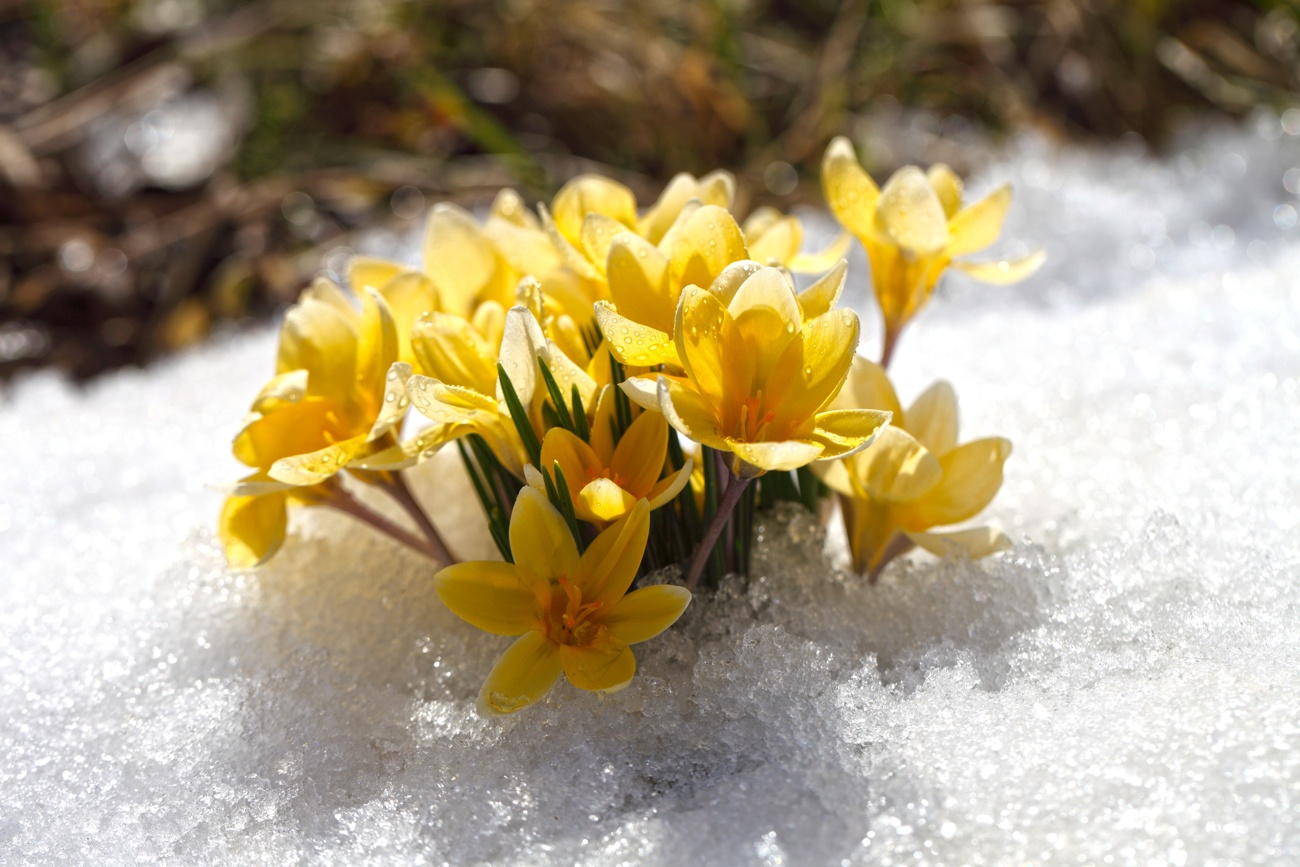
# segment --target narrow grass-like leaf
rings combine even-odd
[[[545,361],[539,358],[539,366],[558,420],[558,425],[571,432],[576,433],[574,423],[564,396]]]
[[[540,444],[529,420],[526,412],[503,365],[498,362],[498,374],[502,389],[503,395],[513,421],[533,465],[540,467],[541,463],[540,452]]]
[[[575,434],[585,441],[590,442],[590,432],[585,410],[577,384],[572,385],[571,393],[572,405],[572,414]]]
[[[813,514],[817,514],[821,490],[821,484],[809,466],[799,467],[797,473],[801,502]]]

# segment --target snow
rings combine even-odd
[[[283,554],[256,575],[229,572],[211,535],[223,485],[237,474],[227,441],[273,361],[270,331],[232,337],[147,371],[116,374],[80,391],[51,375],[29,377],[0,402],[0,745],[0,863],[614,864],[1276,864],[1300,860],[1300,265],[1296,218],[1300,142],[1266,115],[1237,130],[1199,130],[1162,161],[1128,150],[1053,150],[1032,139],[1013,143],[971,186],[978,192],[1010,179],[1018,195],[1005,252],[1044,244],[1052,257],[1043,274],[1016,288],[949,281],[904,339],[894,364],[905,401],[939,375],[952,380],[962,401],[964,436],[1007,435],[1016,444],[1003,490],[985,515],[1015,538],[1015,550],[975,564],[918,556],[895,563],[876,588],[836,571],[809,516],[788,510],[765,519],[752,581],[730,580],[716,596],[698,598],[676,628],[637,649],[640,671],[629,689],[604,699],[560,684],[541,705],[501,721],[476,718],[472,700],[504,641],[464,625],[437,602],[427,562],[332,514],[300,513]],[[423,465],[415,484],[454,546],[468,555],[490,551],[453,460]],[[865,300],[860,261],[852,301]]]

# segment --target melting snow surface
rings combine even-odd
[[[270,332],[228,340],[145,372],[120,373],[79,392],[50,374],[26,379],[0,403],[0,862],[11,864],[239,863],[376,864],[1276,864],[1300,861],[1300,205],[1300,143],[1267,116],[1245,130],[1200,132],[1164,161],[1118,151],[1087,153],[1019,143],[974,183],[976,193],[1009,179],[1018,194],[1005,250],[1044,244],[1052,263],[1032,282],[1007,289],[950,281],[905,339],[895,364],[905,401],[938,375],[952,380],[962,400],[964,436],[1003,434],[1016,443],[1005,487],[987,514],[1018,541],[1013,551],[979,563],[906,559],[872,589],[819,556],[820,530],[796,511],[766,519],[752,580],[697,599],[677,628],[638,649],[640,672],[628,690],[603,699],[560,684],[541,705],[504,721],[476,719],[472,698],[505,641],[464,625],[437,602],[426,563],[340,518],[303,513],[282,555],[258,575],[230,573],[212,539],[220,485],[236,477],[227,441],[273,362]],[[435,460],[418,471],[418,487],[452,541],[467,555],[488,550],[454,461]],[[866,299],[860,261],[853,303]]]

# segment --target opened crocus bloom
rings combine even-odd
[[[692,284],[684,290],[676,317],[675,345],[686,375],[631,378],[622,386],[630,398],[644,407],[661,411],[671,426],[698,443],[733,454],[730,467],[735,475],[749,479],[769,470],[792,470],[818,460],[842,457],[865,447],[889,418],[889,413],[873,409],[828,410],[828,405],[842,387],[859,340],[858,317],[849,310],[831,310],[805,322],[799,302],[783,272],[773,268],[759,268],[739,285],[726,301]]]
[[[896,171],[881,190],[861,167],[848,140],[842,137],[833,140],[823,160],[822,179],[827,204],[840,223],[863,243],[871,263],[874,290],[882,310],[885,327],[885,364],[902,330],[927,302],[941,274],[951,265],[984,282],[1014,283],[1032,274],[1045,259],[1041,251],[1016,260],[984,262],[955,261],[957,257],[981,250],[996,242],[1012,198],[1011,188],[1005,184],[977,203],[962,207],[962,182],[946,165],[936,164],[927,173],[912,165]]]
[[[375,291],[362,292],[359,310],[341,289],[323,279],[311,287],[287,313],[280,334],[276,375],[259,395],[233,445],[236,458],[257,471],[242,480],[224,504],[218,530],[229,559],[236,566],[250,568],[271,556],[283,540],[288,499],[312,500],[316,496],[310,489],[328,481],[339,471],[395,444],[395,430],[407,408],[404,383],[410,368],[398,362],[399,348],[396,328],[387,301]],[[430,436],[442,436],[438,428]]]
[[[578,518],[601,528],[622,517],[640,501],[648,501],[651,511],[671,502],[690,480],[694,462],[688,459],[681,469],[662,478],[670,432],[664,417],[656,412],[643,412],[628,427],[616,444],[613,437],[614,401],[612,386],[602,392],[590,430],[590,444],[564,428],[554,428],[547,432],[541,448],[542,468],[549,473],[557,462],[563,473]],[[529,482],[544,491],[545,482],[539,476]]]
[[[1011,544],[1002,532],[989,526],[941,533],[930,529],[967,521],[986,507],[1001,486],[1004,464],[1011,452],[1011,442],[996,436],[958,445],[958,414],[956,394],[948,383],[937,381],[904,411],[883,368],[865,359],[856,357],[847,384],[835,402],[835,406],[879,406],[893,412],[893,423],[866,449],[841,462],[818,465],[821,480],[840,494],[855,567],[875,579],[893,558],[917,546],[939,556],[960,553],[975,559],[1007,548]]]
[[[691,593],[680,586],[655,585],[627,593],[641,562],[649,531],[649,506],[642,500],[624,517],[600,534],[581,556],[561,515],[540,492],[525,486],[515,504],[508,533],[515,563],[480,561],[460,564],[443,569],[434,578],[439,597],[454,613],[476,627],[495,634],[518,637],[495,664],[480,692],[478,710],[483,715],[509,714],[542,698],[563,672],[572,684],[584,690],[611,691],[624,687],[634,676],[637,664],[629,645],[652,638],[673,624],[689,604]]]

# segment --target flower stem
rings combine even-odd
[[[897,346],[903,330],[902,324],[896,327],[886,321],[883,347],[880,365],[882,368],[887,370]]]
[[[686,588],[694,590],[717,541],[734,510],[750,480],[745,477],[739,477],[732,475],[716,511],[705,532],[691,565],[686,581]]]
[[[331,507],[352,517],[383,534],[434,560],[441,559],[428,541],[405,529],[364,505],[339,485],[335,485],[319,500],[320,504]]]
[[[389,474],[389,479],[381,486],[407,513],[418,526],[426,539],[434,557],[445,565],[449,565],[459,562],[452,554],[430,519],[413,495],[402,473],[400,471]]]

